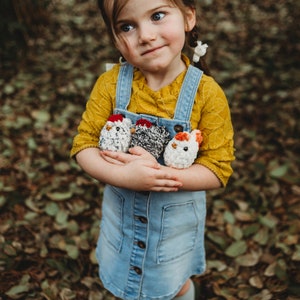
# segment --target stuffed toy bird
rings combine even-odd
[[[103,150],[117,151],[126,152],[128,151],[131,139],[131,131],[132,123],[130,119],[125,117],[120,114],[114,114],[109,117],[106,123],[102,129],[100,133],[99,144],[100,149]]]
[[[150,153],[157,159],[159,158],[168,142],[170,140],[169,136],[169,132],[167,130],[164,126],[158,126],[152,123],[146,119],[139,119],[136,123],[133,131],[131,140],[130,147],[138,146],[142,147]]]
[[[192,133],[186,132],[180,132],[175,135],[173,139],[169,141],[168,145],[166,147],[164,154],[164,161],[167,166],[179,169],[189,168],[193,163],[197,156],[198,151],[203,139],[202,135],[200,130],[196,129],[191,132]]]

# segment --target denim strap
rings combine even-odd
[[[119,108],[127,110],[127,108],[130,102],[131,95],[131,91],[133,76],[133,66],[127,63],[125,63],[121,65],[118,77],[117,87],[116,94],[116,108]]]
[[[191,65],[190,65],[188,69],[182,85],[175,109],[174,119],[189,121],[191,116],[192,111],[195,97],[198,89],[199,84],[203,74],[203,72],[199,69]]]

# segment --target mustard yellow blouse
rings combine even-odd
[[[214,172],[224,186],[226,185],[229,178],[232,173],[231,163],[234,159],[233,138],[233,131],[228,103],[223,91],[213,78],[205,75],[203,75],[200,83],[195,101],[191,118],[191,123],[192,129],[200,129],[203,136],[203,140],[198,157],[195,162],[208,168]],[[102,128],[113,111],[115,107],[116,87],[119,70],[119,65],[117,64],[109,71],[101,75],[96,82],[86,105],[86,109],[78,128],[78,133],[74,139],[71,151],[71,157],[73,157],[80,151],[86,148],[94,147],[98,147],[99,135]],[[134,113],[140,113],[153,115],[164,118],[173,118],[176,103],[184,77],[186,72],[181,73],[170,85],[164,87],[158,91],[154,91],[149,88],[141,72],[137,68],[134,72],[131,101],[129,105],[128,110]],[[190,64],[188,58],[184,57],[183,58],[187,66]]]

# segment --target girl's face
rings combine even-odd
[[[158,72],[167,70],[170,67],[177,67],[181,62],[181,52],[185,42],[185,32],[190,31],[195,25],[196,20],[194,8],[186,7],[185,14],[169,0],[129,0],[121,9],[115,21],[114,27],[115,37],[115,45],[127,61],[141,70],[147,72]]]

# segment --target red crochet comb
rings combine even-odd
[[[189,141],[190,138],[188,133],[186,132],[180,132],[175,135],[175,139],[179,141]]]
[[[175,139],[179,141],[189,141],[190,137],[190,135],[186,132],[180,132],[175,135]],[[203,140],[203,137],[200,130],[197,130],[195,137],[197,142],[199,145],[199,147],[202,142]]]
[[[119,121],[123,121],[124,118],[122,114],[115,114],[111,115],[108,119],[108,121],[114,122]]]
[[[139,126],[137,125],[143,126],[147,126],[145,127],[150,128],[153,124],[149,121],[146,119],[141,119],[137,120],[136,125]]]

